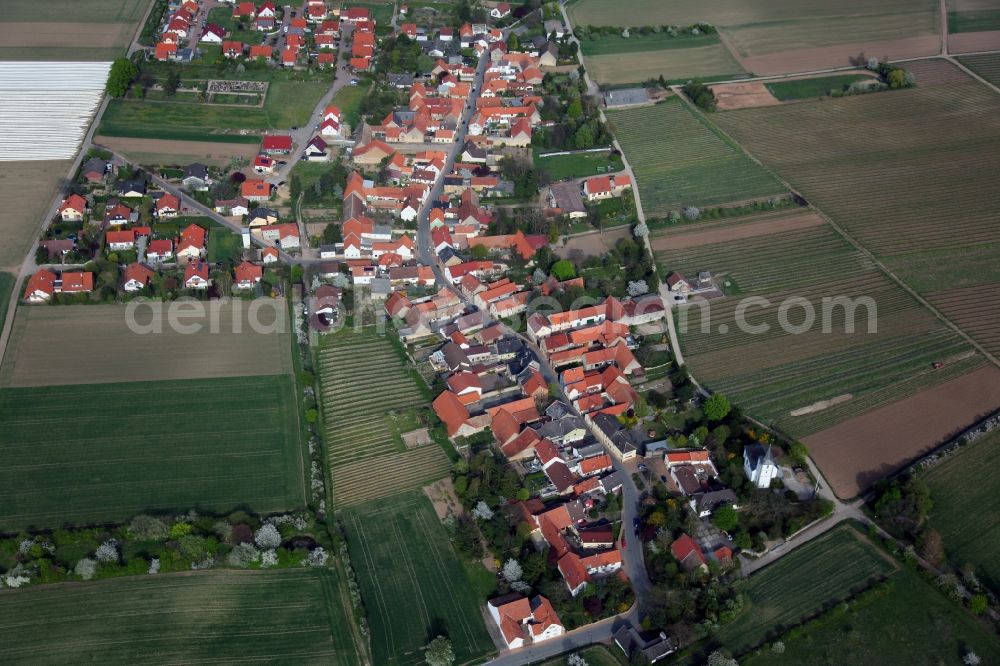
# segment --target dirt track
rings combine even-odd
[[[1000,370],[993,366],[985,366],[979,370],[838,425],[809,437],[805,440],[815,461],[838,496],[842,498],[852,497],[878,480],[908,464],[1000,406]]]

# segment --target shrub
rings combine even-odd
[[[74,568],[74,573],[79,576],[84,580],[88,580],[92,579],[96,572],[97,565],[95,561],[89,558],[83,558],[77,562]]]
[[[96,560],[102,563],[110,563],[117,562],[119,558],[118,545],[116,539],[108,539],[99,546],[95,553]]]
[[[249,543],[240,543],[229,552],[226,559],[227,564],[231,566],[247,566],[260,560],[260,552],[255,546]]]
[[[134,539],[142,541],[162,541],[167,539],[170,533],[166,524],[158,518],[147,515],[137,515],[130,522],[127,529],[128,535]]]
[[[265,550],[277,548],[281,543],[281,536],[277,528],[271,524],[265,524],[255,533],[254,540],[258,547]]]
[[[191,524],[184,522],[176,522],[171,526],[169,535],[171,539],[178,539],[191,533],[192,529]]]

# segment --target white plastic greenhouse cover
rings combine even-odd
[[[41,160],[66,159],[74,157],[87,127],[101,100],[111,62],[16,62],[0,61],[0,161]]]

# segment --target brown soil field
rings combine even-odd
[[[260,299],[256,301],[174,303],[176,322],[184,326],[200,324],[202,330],[188,334],[171,325],[167,311],[154,316],[149,305],[139,306],[134,318],[139,325],[159,324],[162,331],[143,334],[132,332],[127,323],[128,310],[126,305],[19,306],[11,336],[0,370],[0,387],[18,387],[139,381],[154,378],[159,380],[268,375],[291,372],[289,329],[285,300]],[[252,308],[261,324],[271,324],[280,316],[281,333],[257,332],[250,327]]]
[[[780,104],[781,102],[770,93],[765,84],[757,82],[722,84],[710,86],[716,97],[718,110],[729,110],[745,108],[750,108]]]
[[[1000,50],[1000,31],[986,31],[982,32],[975,32],[950,34],[948,38],[948,51],[953,54],[968,53],[983,51]]]
[[[699,230],[695,228],[688,234],[675,235],[667,237],[656,237],[650,242],[653,253],[673,249],[683,249],[705,245],[761,236],[777,233],[802,229],[821,225],[826,222],[813,212],[802,212],[790,216],[786,216],[717,229]]]
[[[135,29],[133,23],[71,23],[49,22],[19,22],[17,23],[0,23],[0,42],[6,47],[31,47],[40,46],[114,48],[124,48],[130,41]]]
[[[862,51],[871,54],[878,53],[878,57],[887,56],[891,59],[896,59],[934,55],[940,51],[940,38],[934,34],[900,39],[854,43],[823,47],[796,49],[767,54],[740,57],[741,66],[759,76],[772,75],[793,72],[801,72],[849,65],[848,58]]]
[[[925,86],[948,85],[957,83],[970,82],[970,77],[953,63],[943,59],[931,59],[904,63],[905,69],[913,73],[916,78],[918,86]]]
[[[601,255],[606,254],[620,239],[630,237],[631,233],[629,226],[625,226],[600,233],[579,234],[572,237],[564,244],[554,248],[557,255],[561,257],[569,257],[572,253],[581,252],[586,256]]]
[[[0,216],[0,270],[17,273],[22,261],[30,249],[41,226],[43,216],[51,204],[61,178],[65,176],[71,164],[70,160],[46,161],[0,162],[0,199],[3,203],[3,212]]]
[[[805,441],[825,477],[839,497],[847,498],[855,496],[878,480],[912,462],[977,420],[1000,407],[1000,370],[993,366],[987,366],[974,372],[861,416],[809,437]]]
[[[226,166],[233,157],[252,159],[258,151],[258,146],[254,144],[190,141],[178,141],[121,137],[96,136],[94,142],[140,163],[148,165],[173,164],[185,165],[195,161],[217,166]]]
[[[928,300],[971,337],[993,355],[1000,357],[1000,284],[989,284],[932,292],[927,295]]]

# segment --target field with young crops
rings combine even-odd
[[[743,590],[745,604],[742,613],[732,622],[723,626],[715,636],[728,649],[736,653],[745,651],[782,632],[782,627],[790,627],[846,598],[875,581],[890,575],[899,568],[889,557],[878,550],[854,528],[844,524],[805,545],[751,576]]]
[[[46,3],[43,10],[30,3],[9,2],[3,4],[4,20],[0,24],[0,60],[71,62],[88,61],[109,61],[123,55],[149,5],[149,0],[53,0]]]
[[[223,513],[243,507],[265,514],[303,506],[306,501],[296,391],[290,376],[269,376],[21,388],[0,390],[0,454],[5,462],[0,474],[0,531],[78,524],[121,522],[139,513],[193,509]]]
[[[353,666],[360,663],[348,627],[350,611],[339,602],[335,570],[323,569],[262,571],[217,571],[110,579],[79,584],[69,583],[5,590],[0,595],[0,613],[5,619],[0,628],[5,663],[59,664],[74,663],[156,663],[160,664],[286,662],[332,664],[336,666]]]
[[[706,206],[773,196],[784,192],[783,186],[768,173],[720,135],[677,97],[654,106],[606,112],[609,120],[636,175],[644,212],[649,216],[661,216],[685,206]]]
[[[352,562],[357,572],[371,630],[374,663],[387,666],[416,666],[424,663],[423,647],[436,635],[446,635],[452,642],[458,664],[471,663],[492,651],[493,645],[485,629],[480,609],[482,603],[466,580],[465,575],[444,528],[424,494],[413,492],[347,509],[342,513]],[[383,473],[382,477],[389,481],[393,474]]]
[[[318,356],[322,390],[321,397],[334,500],[340,506],[377,498],[420,487],[445,475],[451,464],[443,450],[434,443],[407,449],[400,435],[424,426],[429,407],[427,391],[415,369],[408,367],[399,350],[387,339],[374,333],[359,333],[343,330],[325,339]]]
[[[1000,495],[994,475],[983,472],[996,469],[993,465],[1000,465],[1000,432],[993,431],[964,446],[956,453],[933,466],[923,477],[931,489],[933,504],[929,520],[930,526],[941,533],[947,558],[957,566],[973,563],[980,579],[994,590],[1000,589],[1000,561],[993,555],[1000,546],[1000,525],[995,521],[981,521],[982,516],[995,515],[1000,511]]]
[[[985,349],[996,356],[1000,357],[1000,284],[995,283],[969,287],[953,289],[927,294],[929,301]]]

